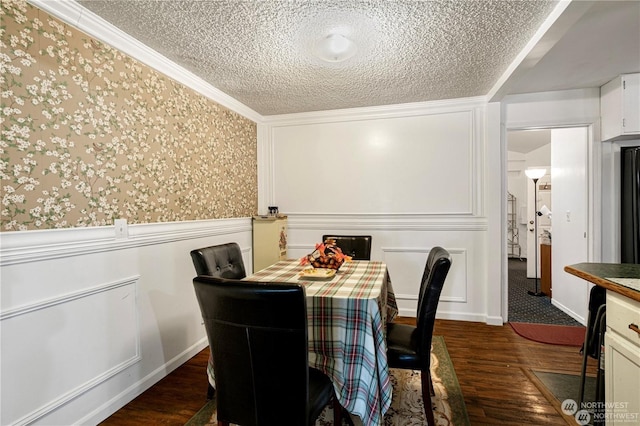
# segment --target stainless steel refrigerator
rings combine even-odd
[[[621,263],[633,263],[640,264],[640,147],[631,147],[621,149],[622,160],[621,193]]]

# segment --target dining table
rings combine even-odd
[[[386,350],[386,324],[396,317],[398,310],[386,264],[378,261],[346,261],[334,275],[324,278],[309,276],[303,273],[304,266],[300,265],[300,260],[290,260],[280,261],[245,278],[250,281],[287,283],[296,283],[304,286],[307,301],[309,365],[325,373],[332,381],[340,403],[350,414],[359,416],[364,426],[375,426],[384,424],[384,416],[391,404],[392,390]],[[210,364],[209,372],[211,377],[213,372]]]

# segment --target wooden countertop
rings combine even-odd
[[[620,294],[636,301],[640,301],[640,265],[636,264],[590,263],[589,262],[565,266],[564,270],[569,273],[612,291]]]

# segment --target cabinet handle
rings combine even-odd
[[[637,325],[632,323],[630,324],[629,324],[628,328],[634,331],[639,334],[640,334],[640,327]]]

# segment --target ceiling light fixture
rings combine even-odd
[[[546,174],[546,169],[542,168],[531,168],[525,170],[525,173],[527,177],[533,180],[537,180],[542,177]]]
[[[316,56],[325,61],[330,62],[342,62],[354,56],[357,51],[357,46],[352,40],[340,34],[329,34],[329,35],[318,41],[315,46],[314,52]]]

